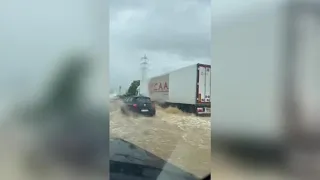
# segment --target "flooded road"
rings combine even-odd
[[[159,107],[157,109],[157,113],[155,117],[135,117],[123,115],[120,111],[119,107],[119,103],[113,103],[111,107],[110,116],[110,133],[111,137],[121,138],[134,144],[158,156],[191,173],[199,177],[203,177],[210,172],[211,161],[210,142],[210,117],[198,117],[180,112],[179,110],[172,108],[163,109]]]
[[[253,180],[257,179],[266,180],[273,179],[278,180],[287,179],[281,168],[270,166],[266,166],[257,162],[253,164],[233,157],[222,151],[217,149],[211,153],[211,137],[210,117],[198,117],[180,112],[178,109],[171,108],[163,109],[158,106],[156,117],[135,117],[123,115],[120,111],[119,104],[115,104],[111,107],[110,118],[110,136],[121,138],[151,152],[156,155],[193,174],[199,177],[207,175],[211,171],[212,179]]]

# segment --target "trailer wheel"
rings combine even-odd
[[[189,105],[188,109],[189,107],[188,111],[193,114],[196,114],[197,116],[197,113],[196,109],[194,105]]]

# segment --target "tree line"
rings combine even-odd
[[[140,80],[134,80],[130,85],[130,86],[125,94],[121,95],[119,95],[119,98],[123,98],[136,95],[137,93],[137,89],[140,85]]]

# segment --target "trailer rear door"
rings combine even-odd
[[[198,64],[198,72],[197,93],[197,103],[210,103],[211,91],[211,66],[209,65]]]

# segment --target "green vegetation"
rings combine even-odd
[[[124,95],[120,95],[119,98],[124,98],[129,96],[133,96],[137,94],[137,89],[140,85],[140,80],[134,80],[131,84],[128,90]]]

